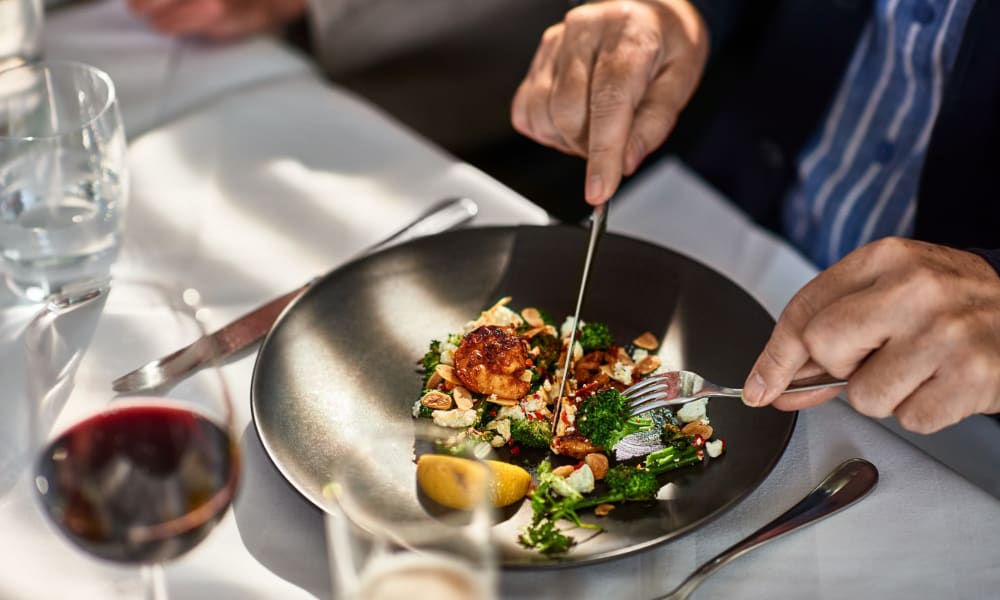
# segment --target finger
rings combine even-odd
[[[549,117],[548,104],[553,85],[554,71],[554,55],[559,49],[562,37],[562,25],[557,25],[549,28],[545,33],[528,74],[518,89],[513,100],[511,113],[512,123],[516,130],[539,143],[552,147],[564,152],[572,154],[573,150],[561,137]]]
[[[790,301],[779,317],[771,336],[754,365],[744,385],[744,402],[751,406],[763,406],[772,403],[781,392],[785,390],[797,372],[813,358],[803,338],[803,332],[809,322],[832,302],[846,295],[852,294],[873,284],[877,274],[866,258],[866,253],[859,250],[850,254],[805,285]]]
[[[584,157],[587,153],[587,127],[588,109],[587,102],[590,83],[590,74],[593,67],[594,48],[582,48],[578,46],[574,52],[563,52],[558,58],[548,108],[549,118],[563,141],[571,147],[574,153]]]
[[[903,428],[917,433],[926,434],[932,433],[952,425],[975,412],[969,409],[965,398],[957,397],[955,390],[960,388],[946,376],[935,376],[925,382],[916,390],[899,404],[894,413],[898,421]]]
[[[789,411],[800,410],[813,407],[828,401],[837,396],[842,390],[842,388],[827,388],[823,389],[801,392],[786,393],[778,396],[771,405],[780,410]]]
[[[587,202],[597,205],[607,201],[617,188],[623,175],[625,149],[633,124],[635,112],[652,79],[655,62],[659,57],[658,49],[638,44],[621,43],[604,46],[598,53],[593,71],[588,110],[589,114],[586,189],[585,194]]]
[[[647,155],[665,142],[675,125],[682,109],[690,98],[695,82],[686,80],[683,67],[670,66],[651,85],[637,108],[626,146],[623,168],[625,174],[632,175]]]

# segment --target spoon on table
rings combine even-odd
[[[836,513],[866,496],[878,482],[878,470],[869,462],[858,457],[844,462],[833,471],[811,492],[798,503],[783,514],[699,567],[676,588],[668,594],[654,600],[684,600],[710,575],[733,560],[777,538]]]

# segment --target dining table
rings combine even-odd
[[[442,150],[374,105],[328,81],[307,55],[272,34],[224,43],[161,36],[130,12],[122,0],[98,0],[60,5],[47,13],[43,47],[45,58],[78,60],[104,69],[115,82],[129,143],[130,196],[124,244],[114,276],[147,276],[177,281],[200,292],[208,325],[218,327],[261,304],[347,262],[442,198],[466,195],[481,209],[469,227],[554,224],[549,213],[487,174]],[[892,419],[876,420],[860,415],[842,398],[800,412],[791,439],[775,466],[751,493],[716,517],[675,540],[620,558],[583,566],[502,571],[499,586],[503,598],[647,599],[665,594],[695,568],[792,506],[838,464],[857,456],[877,466],[881,479],[868,497],[835,516],[779,540],[724,567],[701,585],[695,598],[996,598],[1000,587],[1000,422],[980,415],[929,436],[907,433]],[[251,352],[227,363],[222,370],[233,394],[244,474],[233,507],[202,544],[165,567],[167,589],[174,600],[333,598],[323,514],[280,475],[261,443],[251,417],[250,394],[255,355]],[[609,207],[608,231],[654,243],[692,258],[734,281],[774,317],[818,270],[788,243],[756,225],[676,158],[667,157],[627,183]],[[24,440],[14,417],[27,403],[24,329],[39,308],[0,291],[0,367],[4,390],[0,414],[0,600],[136,598],[140,589],[137,570],[98,561],[72,547],[43,517],[34,498],[31,473],[16,446]]]

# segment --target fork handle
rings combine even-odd
[[[816,390],[831,387],[846,386],[848,381],[840,379],[826,373],[823,373],[818,375],[804,378],[792,381],[783,393],[791,393]]]

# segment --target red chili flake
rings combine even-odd
[[[513,445],[512,445],[510,449],[510,451],[511,455],[515,456],[519,454],[520,450],[519,446]]]
[[[703,460],[705,454],[703,450],[699,449],[696,454],[699,459],[699,460]]]
[[[497,409],[491,409],[488,413],[492,416],[496,416],[498,413]]]
[[[577,470],[584,466],[585,462],[584,461],[580,461],[575,465],[574,466],[574,470]]]
[[[544,418],[544,414],[539,410],[534,412],[535,413],[531,413],[534,418],[540,420]]]
[[[694,438],[692,441],[692,445],[695,447],[700,447],[704,445],[705,441],[703,437],[699,434],[695,434]]]
[[[527,359],[525,363],[526,365],[526,366],[530,367],[534,364],[532,359]]]

